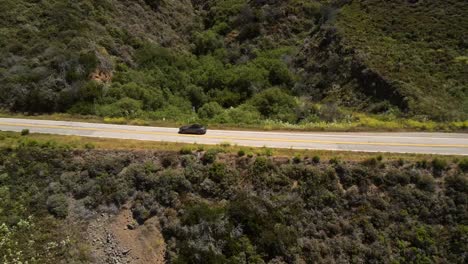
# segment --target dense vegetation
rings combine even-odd
[[[89,250],[82,236],[70,231],[90,217],[91,212],[116,208],[130,202],[135,220],[141,224],[153,216],[158,218],[167,246],[166,260],[170,263],[316,263],[466,263],[468,232],[468,160],[453,161],[439,158],[414,162],[402,160],[387,160],[380,155],[360,163],[336,159],[322,160],[318,157],[295,157],[291,159],[275,157],[250,155],[240,151],[238,156],[222,154],[222,149],[192,150],[184,148],[181,152],[78,150],[51,142],[39,142],[23,137],[16,146],[0,149],[0,254],[2,263],[28,262],[32,263],[89,262]]]
[[[32,113],[65,112],[89,115],[157,120],[192,121],[237,124],[257,124],[269,119],[292,124],[318,122],[353,122],[350,112],[359,111],[382,115],[383,120],[412,116],[424,120],[428,118],[440,120],[465,120],[468,112],[466,42],[463,34],[468,25],[466,15],[468,4],[464,1],[451,0],[442,4],[428,1],[310,1],[184,0],[132,1],[98,0],[62,1],[0,0],[0,106],[8,110]]]
[[[468,26],[468,18],[459,16],[459,14],[468,12],[468,3],[460,1],[446,1],[442,2],[420,1],[411,1],[405,6],[399,1],[371,1],[355,1],[344,7],[338,20],[337,26],[344,36],[346,45],[359,48],[359,59],[375,73],[382,76],[384,80],[391,81],[395,93],[401,97],[399,104],[405,105],[414,114],[430,113],[440,119],[461,117],[460,113],[468,113],[468,66],[466,30]],[[376,88],[373,93],[380,94]],[[388,98],[388,94],[379,95]]]

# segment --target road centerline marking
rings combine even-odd
[[[407,143],[377,142],[364,142],[342,141],[311,140],[303,139],[298,140],[292,139],[270,138],[241,137],[229,136],[216,136],[204,135],[203,138],[226,140],[256,141],[271,142],[308,143],[326,144],[347,145],[359,145],[382,146],[418,147],[437,147],[468,148],[468,145],[458,144],[429,144]],[[138,131],[122,129],[98,128],[69,126],[63,125],[47,125],[24,123],[16,123],[0,122],[0,125],[16,127],[23,127],[53,129],[89,131],[114,133],[137,134],[171,136],[175,137],[200,138],[200,136],[194,135],[175,134],[168,132],[142,131]]]

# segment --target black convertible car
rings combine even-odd
[[[179,128],[179,134],[195,134],[202,135],[206,134],[207,130],[206,127],[203,126],[199,124],[194,124],[192,125],[184,126]]]

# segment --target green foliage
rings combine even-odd
[[[198,114],[200,118],[209,119],[213,118],[223,112],[223,108],[216,102],[205,103],[198,111]]]
[[[366,0],[359,2],[353,2],[343,7],[337,16],[336,26],[345,39],[344,44],[366,53],[363,63],[368,67],[379,74],[383,80],[391,80],[396,83],[391,85],[395,93],[401,94],[400,100],[406,100],[411,114],[420,114],[442,120],[453,118],[466,119],[468,108],[466,89],[462,88],[467,79],[463,69],[464,64],[455,62],[455,58],[465,55],[463,51],[467,44],[460,41],[468,24],[468,19],[459,15],[468,12],[468,5],[462,1],[453,0],[436,4],[420,1],[416,3],[395,3],[387,1]],[[390,91],[386,91],[381,97],[391,98]],[[442,90],[436,87],[444,87]]]
[[[209,30],[199,33],[198,32],[194,34],[194,44],[195,46],[194,53],[198,55],[204,55],[210,53],[223,46],[222,38],[213,31]]]
[[[423,176],[419,178],[416,184],[417,187],[422,190],[432,192],[435,190],[435,183],[434,178],[426,175],[423,175]]]
[[[207,95],[204,92],[202,87],[192,85],[187,88],[188,98],[191,102],[193,106],[197,109],[199,109],[208,99]]]
[[[50,196],[49,196],[46,202],[48,211],[53,215],[59,218],[65,218],[68,214],[68,203],[67,198],[65,195],[61,194],[54,194]]]
[[[142,102],[137,100],[125,97],[111,104],[98,107],[97,111],[101,116],[114,117],[136,117],[139,115],[143,105]]]
[[[22,130],[21,131],[21,135],[24,136],[29,135],[30,132],[29,129],[24,129]]]
[[[187,122],[196,118],[195,112],[208,103],[216,102],[224,109],[214,114],[202,112],[202,118],[214,123],[250,125],[277,122],[286,126],[299,125],[320,127],[337,122],[351,122],[348,109],[378,114],[379,118],[363,118],[356,126],[393,129],[397,127],[431,130],[438,129],[462,129],[467,126],[462,122],[440,125],[429,122],[428,118],[440,120],[465,120],[468,107],[466,91],[463,85],[466,81],[463,33],[468,21],[463,15],[467,7],[458,0],[450,0],[448,4],[408,3],[395,4],[373,0],[331,4],[326,1],[305,1],[301,0],[271,1],[224,0],[194,1],[190,6],[180,1],[169,5],[159,0],[144,0],[129,6],[116,0],[95,1],[83,0],[70,2],[50,1],[2,0],[0,47],[0,107],[12,111],[35,113],[65,112],[86,115],[98,115],[109,118],[137,118],[147,120]],[[403,125],[394,120],[402,116],[411,116]]]
[[[302,159],[300,155],[301,154],[295,154],[292,160],[293,160],[293,163],[297,164],[301,163]]]
[[[111,86],[107,94],[110,101],[111,100],[117,100],[125,98],[129,98],[141,101],[142,105],[145,110],[156,110],[161,108],[164,106],[165,100],[162,91],[158,89],[152,89],[145,85],[141,85],[134,82],[130,82],[122,85],[121,86],[118,82]]]
[[[237,154],[239,157],[242,157],[246,155],[245,151],[243,150],[239,150]]]
[[[135,55],[135,58],[140,67],[148,68],[153,67],[164,67],[173,64],[176,58],[169,49],[164,48],[159,46],[149,44],[145,44],[144,46],[138,49]]]
[[[466,172],[468,172],[468,158],[464,158],[460,161],[459,161],[458,165],[461,171]]]
[[[223,163],[216,163],[215,161],[211,167],[208,172],[208,177],[215,182],[220,183],[226,175],[226,165]]]
[[[294,111],[297,106],[296,100],[291,96],[278,88],[270,88],[256,95],[251,99],[250,103],[265,117],[293,123],[298,119]]]
[[[379,162],[378,159],[373,157],[374,158],[370,158],[364,161],[363,160],[363,164],[367,165],[368,166],[375,167],[377,166]]]
[[[178,163],[178,158],[174,155],[166,155],[162,158],[161,163],[164,168],[167,168],[172,166],[176,166]]]
[[[312,161],[316,164],[320,163],[320,157],[318,156],[314,156],[313,158],[312,156]]]
[[[86,143],[85,145],[85,149],[92,150],[90,149],[95,149],[95,145],[91,143]]]
[[[219,153],[223,152],[222,150],[218,149],[210,149],[206,151],[203,156],[203,162],[206,164],[211,164],[215,162]]]
[[[434,160],[433,158],[432,165],[434,170],[439,172],[446,169],[448,165],[446,160],[445,159],[435,158]]]
[[[181,148],[180,153],[180,154],[185,155],[193,154],[192,153],[193,149],[189,146],[185,146]]]
[[[81,87],[78,93],[79,98],[85,101],[92,102],[101,98],[102,98],[103,94],[103,85],[95,81],[88,81],[87,84]]]
[[[340,162],[340,158],[338,157],[334,157],[330,159],[329,162],[331,164],[338,165]]]
[[[336,104],[331,103],[327,103],[320,108],[319,113],[320,118],[328,122],[335,122],[340,121],[344,119],[344,115],[343,113]]]
[[[259,112],[253,107],[248,105],[242,105],[236,108],[228,109],[224,111],[213,119],[214,122],[222,124],[258,124],[261,120],[261,116]]]

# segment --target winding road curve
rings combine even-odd
[[[208,130],[207,134],[202,136],[194,135],[178,135],[178,128],[153,127],[118,125],[61,121],[56,121],[25,119],[0,118],[0,130],[7,131],[20,131],[27,128],[33,133],[38,133],[108,138],[131,139],[153,141],[160,141],[186,143],[215,144],[226,142],[243,146],[279,148],[312,149],[349,151],[376,152],[413,153],[452,155],[468,155],[468,134],[458,133],[361,133],[277,132],[265,132],[218,130]]]

